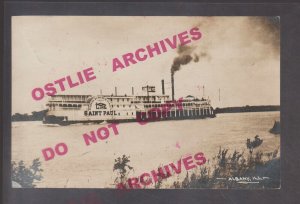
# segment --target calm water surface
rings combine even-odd
[[[93,124],[87,125],[79,124],[67,126],[52,126],[44,125],[40,122],[13,122],[12,127],[12,161],[24,160],[27,164],[36,158],[41,158],[43,171],[43,180],[37,184],[37,187],[62,188],[114,188],[113,183],[116,175],[113,171],[114,159],[125,154],[130,156],[130,165],[135,169],[130,176],[138,176],[145,172],[149,172],[161,165],[176,161],[183,156],[199,152],[203,152],[209,160],[218,153],[219,147],[228,148],[232,151],[236,149],[240,151],[246,150],[246,142],[247,138],[253,138],[258,134],[264,143],[258,148],[264,152],[271,152],[280,147],[280,135],[276,136],[268,132],[273,125],[275,120],[279,120],[280,116],[280,112],[259,112],[257,113],[244,113],[218,114],[216,118],[199,120],[166,121],[150,123],[145,125],[141,125],[137,123],[126,123],[118,125],[119,135],[111,134],[108,139],[86,146],[82,136],[83,134],[107,125],[108,124]],[[62,141],[68,145],[68,153],[64,156],[56,156],[53,160],[45,161],[40,150],[47,147],[53,147]]]

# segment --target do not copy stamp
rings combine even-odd
[[[198,40],[202,37],[202,33],[201,33],[199,28],[198,27],[194,27],[187,31],[182,32],[169,38],[166,38],[157,42],[156,42],[152,45],[147,45],[146,48],[140,48],[138,49],[134,52],[130,52],[123,55],[122,56],[122,61],[118,58],[114,58],[112,62],[113,70],[113,72],[117,71],[118,69],[122,69],[131,65],[147,60],[148,58],[152,58],[156,55],[159,55],[173,49],[177,48],[179,44],[182,46],[189,44],[193,41],[197,41]]]
[[[51,96],[52,96],[56,94],[58,90],[62,91],[62,92],[69,88],[73,88],[81,84],[83,84],[92,80],[96,79],[96,77],[94,74],[94,73],[93,67],[87,68],[82,71],[76,73],[76,77],[73,78],[69,75],[65,77],[55,80],[54,82],[48,83],[41,88],[39,87],[33,89],[32,92],[32,98],[37,101],[42,99],[46,96],[44,95]]]
[[[148,116],[150,117],[145,118],[145,114],[141,114],[137,116],[136,120],[138,124],[143,125],[148,124],[146,123],[156,121],[163,120],[168,115],[172,108],[176,107],[179,110],[183,110],[182,99],[181,97],[178,101],[174,101],[163,104],[162,104],[160,108],[156,107],[152,108],[148,111]],[[110,135],[119,135],[118,125],[120,125],[117,123],[111,123],[106,126],[98,128],[97,130],[92,130],[88,133],[84,133],[83,135],[83,139],[86,146],[88,146],[99,141],[102,141],[108,139]],[[54,146],[54,149],[53,147],[49,147],[42,149],[42,153],[45,160],[46,161],[54,159],[55,156],[62,156],[66,155],[68,151],[68,147],[66,143],[61,142]],[[159,114],[152,114],[153,112],[157,113]]]
[[[203,153],[202,152],[198,152],[193,156],[186,156],[177,161],[176,165],[173,162],[169,164],[162,167],[158,168],[158,170],[153,170],[149,173],[147,172],[143,173],[138,177],[134,177],[130,178],[125,182],[127,183],[120,183],[116,185],[116,188],[120,189],[124,189],[128,188],[133,189],[140,189],[149,185],[156,183],[160,179],[166,179],[170,177],[175,174],[180,174],[182,171],[183,167],[184,167],[186,171],[193,169],[206,163],[206,159]]]
[[[225,145],[233,143],[237,144],[237,149],[250,148],[253,157],[250,161],[257,161],[269,170],[268,164],[256,157],[258,150],[265,154],[280,146],[279,140],[273,134],[278,132],[279,112],[269,105],[278,105],[278,90],[269,87],[278,87],[279,59],[276,54],[276,27],[269,28],[270,24],[274,27],[275,17],[270,22],[268,17],[152,17],[148,16],[144,17],[77,17],[76,21],[71,17],[34,17],[29,19],[17,16],[13,19],[14,44],[20,44],[12,49],[19,62],[13,61],[13,75],[12,134],[13,144],[12,161],[16,163],[22,160],[34,160],[37,156],[42,159],[43,179],[36,183],[37,187],[69,187],[110,188],[120,181],[115,182],[111,175],[115,173],[112,168],[118,154],[128,156],[137,175],[129,174],[132,180],[125,179],[127,188],[152,188],[150,178],[153,184],[160,176],[160,170],[166,175],[169,169],[172,175],[181,170],[198,166],[196,158],[182,158],[180,162],[175,154],[187,149],[195,153],[200,148],[208,159],[215,158],[220,143],[216,144],[216,139]],[[236,153],[232,156],[235,149],[219,151],[228,171],[221,172],[220,178],[232,178],[233,168],[239,165],[243,157]],[[214,176],[219,167],[209,169],[206,176],[209,180],[208,188],[227,188],[231,183],[214,183]],[[158,171],[157,166],[146,167],[147,163],[143,158],[150,157],[155,165],[160,163],[160,158],[150,155],[165,155],[173,164],[163,166]],[[236,138],[244,141],[257,135],[265,142],[260,147],[257,141],[247,143],[247,148],[244,142],[236,143]],[[161,188],[178,188],[171,184],[176,178],[169,178],[161,184]],[[70,73],[57,75],[59,68],[70,67]],[[29,24],[33,27],[38,26],[43,33],[29,31]],[[70,172],[68,167],[77,162],[81,164]],[[58,166],[62,169],[59,175],[51,175]],[[29,53],[31,49],[25,44],[30,44],[37,53]],[[94,158],[101,155],[101,162],[96,163]],[[78,42],[81,38],[85,42],[78,47]],[[71,29],[60,31],[57,26]],[[31,146],[34,151],[24,151]],[[263,110],[271,111],[263,113],[255,112]],[[280,172],[272,166],[272,172]],[[251,172],[254,176],[266,176]],[[198,188],[203,184],[186,188]],[[269,177],[271,181],[281,179]],[[257,168],[251,165],[249,171]],[[196,177],[199,178],[199,172],[195,171]],[[83,176],[81,172],[91,172]],[[51,95],[48,101],[42,100]],[[258,125],[257,118],[263,121]],[[236,159],[236,163],[232,163],[232,158]],[[277,162],[275,156],[272,164]],[[84,65],[82,69],[75,68]],[[32,78],[22,77],[32,75]],[[269,132],[275,122],[273,130]],[[232,112],[237,114],[224,114]]]

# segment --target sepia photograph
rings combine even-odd
[[[281,189],[280,161],[280,16],[46,16],[20,16],[11,17],[12,94],[11,109],[11,179],[13,188],[69,188],[132,189]]]

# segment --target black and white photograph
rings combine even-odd
[[[281,128],[280,111],[280,16],[46,16],[20,16],[11,16],[12,93],[11,116],[11,179],[13,188],[70,188],[133,189],[281,189],[280,164],[280,132]]]

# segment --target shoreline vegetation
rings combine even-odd
[[[245,105],[247,106],[238,107],[234,107],[216,108],[215,111],[216,114],[227,113],[233,113],[252,112],[261,112],[276,111],[280,111],[280,106],[276,105],[269,105],[255,106],[251,106]],[[27,121],[42,121],[47,112],[47,110],[43,110],[39,111],[34,111],[30,114],[24,113],[26,114],[22,114],[18,113],[13,114],[11,118],[12,122]]]
[[[207,165],[199,167],[192,171],[187,171],[184,179],[180,179],[177,176],[177,181],[175,181],[171,184],[167,184],[168,175],[162,172],[157,182],[152,183],[155,189],[162,189],[166,188],[175,189],[205,188],[210,189],[226,189],[230,188],[249,189],[257,189],[280,188],[280,160],[279,147],[273,151],[269,152],[262,152],[258,147],[264,142],[257,134],[253,140],[247,139],[246,144],[245,144],[248,151],[239,152],[235,150],[234,151],[220,147],[218,153],[211,159],[207,160]],[[117,175],[115,181],[116,188],[127,189],[131,189],[127,181],[131,172],[135,169],[129,165],[130,161],[129,156],[123,155],[123,157],[116,159],[113,171],[117,171]],[[144,185],[142,188],[146,188]]]
[[[155,181],[151,181],[155,189],[162,189],[166,188],[173,189],[188,189],[195,188],[218,189],[238,188],[241,189],[259,189],[280,188],[280,157],[279,146],[272,151],[264,152],[259,149],[259,146],[263,143],[263,139],[260,139],[257,134],[252,141],[250,138],[245,141],[245,145],[246,149],[242,152],[220,147],[216,155],[206,161],[205,166],[199,166],[192,170],[186,171],[186,175],[182,180],[177,175],[177,180],[171,182],[166,182],[171,175],[166,174],[164,171],[159,171],[163,166],[158,167],[157,171],[160,172],[157,176],[159,178]],[[12,183],[13,187],[26,188],[35,188],[37,183],[43,179],[42,172],[41,163],[38,159],[34,159],[31,165],[26,166],[22,160],[18,162],[14,161],[11,162],[12,176]],[[130,156],[124,155],[121,157],[116,158],[113,168],[113,172],[116,173],[114,183],[117,188],[130,190],[134,187],[128,185],[128,181],[134,171],[134,167],[130,165]],[[141,188],[147,189],[147,187],[141,184]],[[177,174],[181,173],[181,171],[175,173]]]
[[[31,165],[26,166],[23,160],[22,160],[18,162],[12,161],[11,164],[11,175],[12,183],[13,187],[18,188],[35,188],[36,186],[36,182],[40,182],[43,178],[42,174],[43,170],[41,167],[41,163],[39,159],[37,158],[33,160]]]

